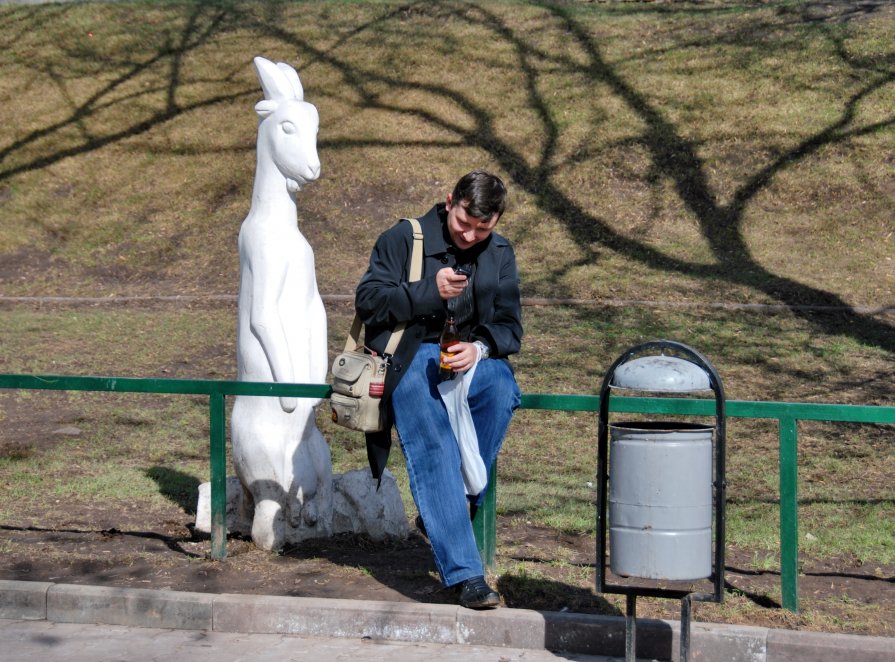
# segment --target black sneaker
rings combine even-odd
[[[487,584],[483,576],[478,576],[464,581],[459,584],[459,602],[461,606],[471,609],[490,609],[498,606],[500,601],[500,595]]]

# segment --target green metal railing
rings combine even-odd
[[[211,519],[211,558],[223,560],[226,556],[226,418],[225,397],[238,395],[324,398],[329,397],[332,388],[328,385],[284,384],[257,382],[105,377],[0,374],[0,388],[51,390],[200,395],[209,396]]]
[[[877,424],[895,424],[895,406],[872,406],[727,400],[726,405],[726,417],[732,418],[776,419],[779,423],[780,550],[781,562],[781,582],[783,607],[792,611],[798,611],[798,473],[797,469],[798,421],[804,420]],[[716,416],[716,400],[696,399],[612,397],[609,411],[625,413]],[[532,394],[522,397],[522,408],[599,412],[599,398],[595,396],[545,395]]]
[[[218,559],[226,558],[226,428],[225,397],[237,395],[326,398],[332,393],[329,385],[288,384],[230,381],[0,374],[0,388],[12,389],[91,391],[202,395],[209,396],[211,488],[211,557]],[[879,424],[895,424],[895,406],[871,406],[749,401],[726,401],[727,418],[776,419],[779,423],[780,542],[782,597],[784,609],[798,610],[798,492],[797,448],[798,420]],[[610,404],[610,412],[715,417],[716,400],[642,397],[612,397]],[[551,394],[524,394],[521,403],[522,409],[599,413],[599,396]],[[496,550],[495,520],[496,502],[494,489],[496,471],[492,470],[491,488],[474,522],[476,537],[486,565],[493,566]]]

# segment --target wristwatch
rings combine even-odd
[[[477,346],[481,351],[481,358],[485,359],[489,358],[490,354],[490,349],[487,344],[480,340],[475,340],[473,344]]]

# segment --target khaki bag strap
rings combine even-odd
[[[419,221],[414,218],[401,219],[406,220],[411,224],[413,232],[413,241],[410,262],[410,266],[408,282],[414,282],[420,279],[422,275],[423,253],[423,234]],[[362,323],[359,317],[356,313],[346,342],[344,352],[357,351],[361,348],[359,341]],[[406,326],[406,321],[397,325],[390,338],[384,353],[390,356],[396,351]]]

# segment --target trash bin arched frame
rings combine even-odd
[[[725,475],[726,441],[725,397],[722,383],[715,368],[702,354],[685,344],[669,340],[654,340],[630,348],[613,363],[606,375],[601,387],[598,432],[597,511],[596,523],[597,529],[596,588],[597,592],[695,600],[721,603],[723,599],[725,556],[726,479]],[[608,449],[609,424],[608,419],[610,393],[613,378],[617,369],[632,359],[652,353],[671,354],[689,361],[703,370],[709,376],[709,387],[715,393],[716,407],[716,423],[715,427],[713,496],[714,506],[714,542],[712,575],[713,589],[712,594],[652,586],[628,586],[608,583],[606,579],[606,550],[608,519]]]

